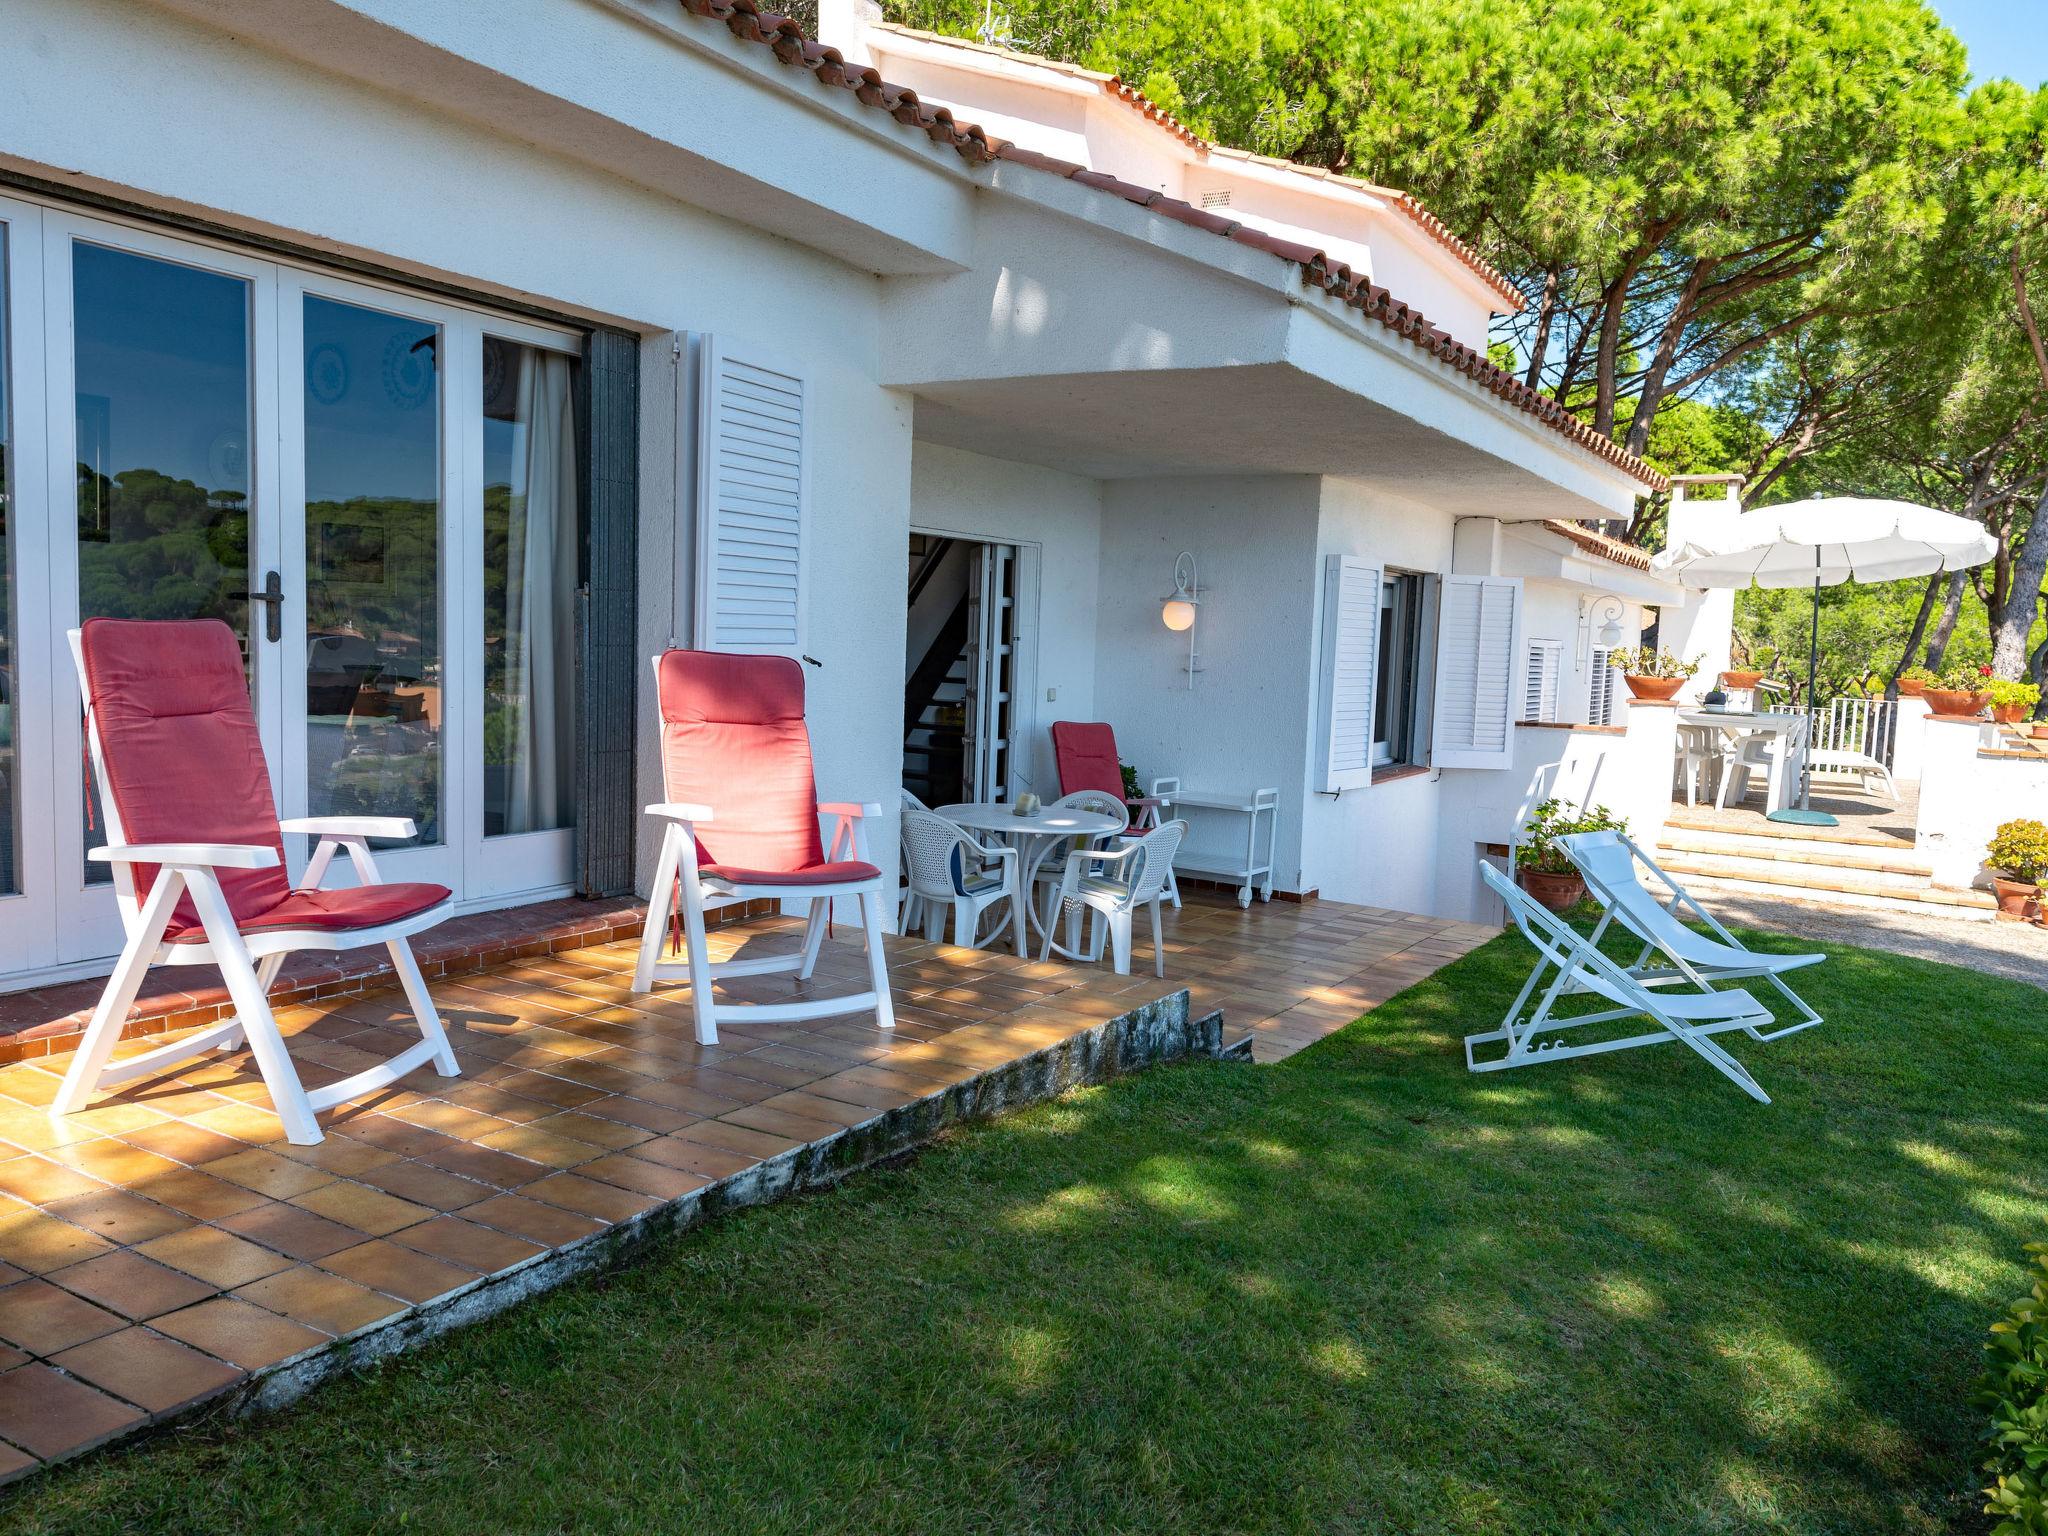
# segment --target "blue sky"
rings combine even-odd
[[[1933,0],[1934,7],[1968,48],[1972,75],[1975,81],[2003,75],[2033,87],[2048,81],[2048,0]]]

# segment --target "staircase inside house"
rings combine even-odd
[[[1015,690],[1016,626],[1016,554],[1015,547],[913,532],[909,547],[902,784],[927,805],[1007,799]]]
[[[1756,815],[1736,823],[1725,813],[1676,807],[1658,836],[1655,857],[1667,871],[1698,892],[1740,893],[1782,900],[1877,908],[1961,918],[1990,918],[1997,910],[1991,892],[1937,887],[1932,883],[1929,862],[1915,852],[1910,836],[1851,825],[1811,827],[1769,822]]]

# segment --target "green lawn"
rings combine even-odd
[[[1478,1078],[1464,1072],[1457,1036],[1497,1017],[1526,966],[1518,940],[1500,940],[1282,1066],[1199,1065],[1156,1071],[957,1135],[909,1164],[693,1234],[606,1282],[577,1285],[262,1422],[202,1425],[32,1481],[0,1521],[15,1530],[664,1530],[720,1532],[1514,1532],[1976,1531],[1976,1417],[1964,1403],[1984,1328],[2021,1283],[2020,1244],[2048,1234],[2048,1001],[2039,990],[1879,953],[1843,950],[1806,980],[1829,1025],[1769,1046],[1736,1045],[1777,1102],[1764,1109],[1677,1046]]]

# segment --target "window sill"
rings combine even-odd
[[[1426,765],[1412,764],[1390,764],[1373,769],[1370,784],[1374,786],[1424,774],[1430,771]]]

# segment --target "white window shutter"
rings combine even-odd
[[[1611,663],[1609,647],[1592,647],[1590,666],[1591,672],[1588,724],[1604,726],[1612,723],[1616,675]]]
[[[1366,786],[1371,780],[1381,569],[1353,556],[1326,556],[1320,663],[1321,701],[1322,791],[1333,792]]]
[[[1528,645],[1528,662],[1520,720],[1555,722],[1558,718],[1563,642],[1555,639],[1532,639]]]
[[[805,639],[808,512],[808,400],[805,379],[742,346],[730,348],[718,337],[704,339],[698,399],[698,502],[695,643],[702,650],[800,655]]]
[[[1432,763],[1437,767],[1501,769],[1512,765],[1516,659],[1520,653],[1522,582],[1517,578],[1452,574],[1441,580],[1432,737]]]

